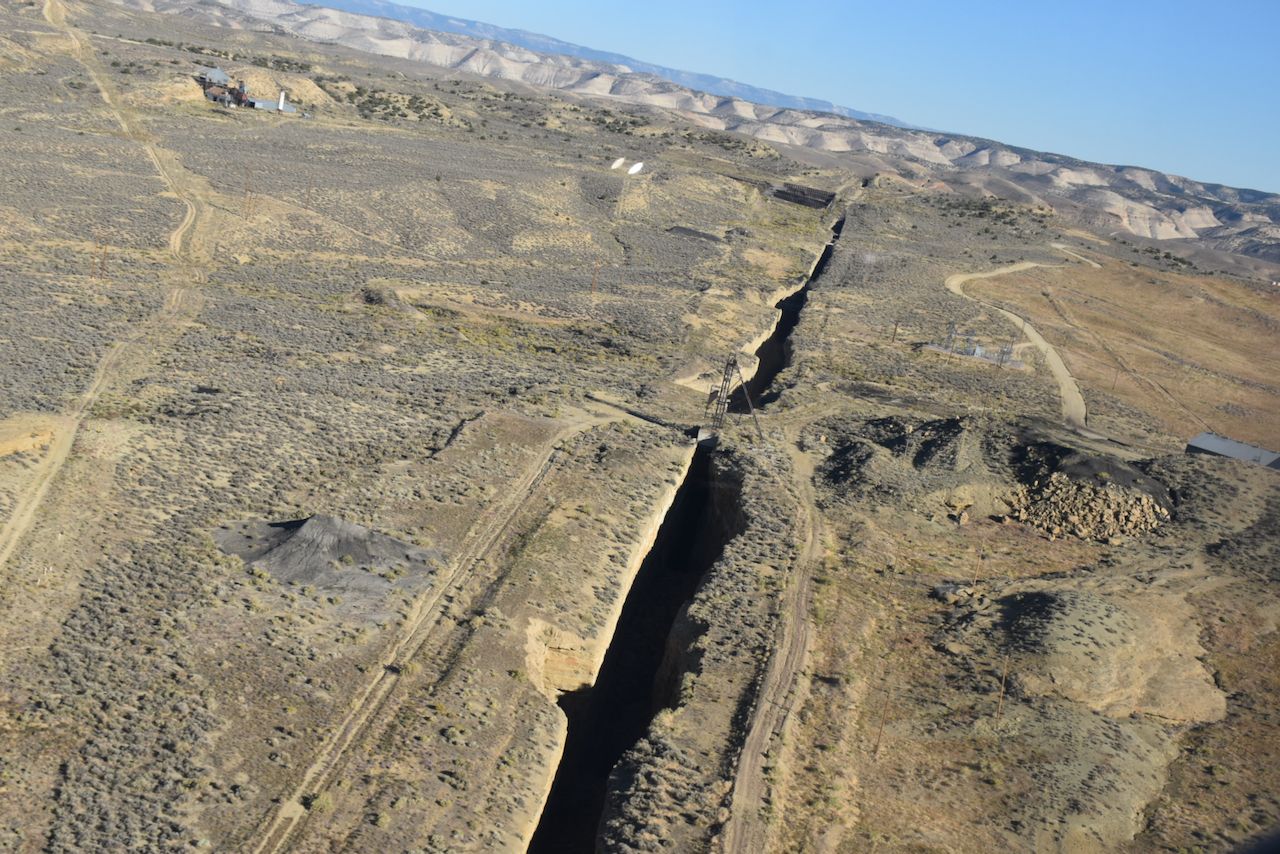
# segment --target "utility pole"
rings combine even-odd
[[[244,183],[242,205],[242,216],[246,219],[250,218],[253,214],[253,201],[250,180],[250,175],[246,172],[244,178]]]
[[[756,412],[752,403],[746,380],[743,376],[737,361],[736,355],[730,360],[734,368],[737,373],[741,389],[761,441],[765,442],[765,437]]]
[[[1004,701],[1007,680],[1009,668],[1010,654],[1006,652],[1001,680],[997,710],[995,716],[995,727],[999,727]]]
[[[95,279],[100,279],[105,277],[107,250],[107,245],[103,242],[99,241],[96,246],[93,260],[91,264],[91,277]]]

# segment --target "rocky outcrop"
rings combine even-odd
[[[1056,472],[1043,481],[1016,488],[1011,498],[1013,509],[1008,518],[1033,525],[1045,531],[1053,538],[1069,535],[1113,543],[1126,536],[1136,536],[1149,533],[1169,518],[1169,511],[1145,493],[1106,485],[1101,486],[1078,481]]]

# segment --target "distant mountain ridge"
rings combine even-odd
[[[1206,183],[1145,168],[1092,163],[1060,154],[1035,151],[980,138],[898,127],[819,111],[774,106],[689,88],[664,77],[623,65],[531,49],[504,41],[431,29],[391,18],[284,0],[114,0],[130,8],[175,14],[200,24],[268,31],[414,61],[487,78],[514,81],[537,88],[664,111],[694,126],[756,138],[768,143],[808,150],[820,162],[838,164],[858,177],[896,176],[920,188],[928,187],[973,196],[989,195],[1032,206],[1046,206],[1101,234],[1127,233],[1144,239],[1191,241],[1196,246],[1225,253],[1238,265],[1246,259],[1264,264],[1271,279],[1280,265],[1280,194]],[[1256,264],[1246,263],[1239,269],[1260,271]],[[377,0],[337,0],[366,3]]]
[[[511,29],[381,0],[327,0],[321,3],[306,3],[352,13],[396,20],[424,29],[510,44],[542,53],[568,56],[627,67],[634,71],[656,75],[691,89],[777,107],[827,113],[906,128],[915,127],[891,116],[865,112],[823,100],[791,95],[716,76],[665,67],[619,54],[570,43],[548,36],[523,30]]]

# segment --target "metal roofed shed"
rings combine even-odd
[[[1280,470],[1280,454],[1241,442],[1210,432],[1204,432],[1191,439],[1187,444],[1186,453],[1190,454],[1199,453],[1227,457],[1255,463],[1270,468]]]
[[[204,81],[207,85],[214,86],[230,87],[230,78],[228,74],[219,68],[210,68],[200,67],[197,72],[200,79]]]
[[[281,112],[290,114],[296,112],[296,106],[287,103],[282,109],[276,101],[260,99],[251,99],[246,103],[254,109],[275,112]]]

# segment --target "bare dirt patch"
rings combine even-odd
[[[1280,447],[1280,389],[1269,366],[1274,363],[1271,344],[1280,325],[1280,298],[1230,281],[1130,266],[1124,262],[1103,259],[1101,269],[1077,265],[1065,269],[1028,271],[968,284],[970,289],[1024,314],[1055,344],[1093,401],[1105,408],[1105,395],[1155,414],[1169,431],[1187,438],[1207,428],[1263,447]]]

